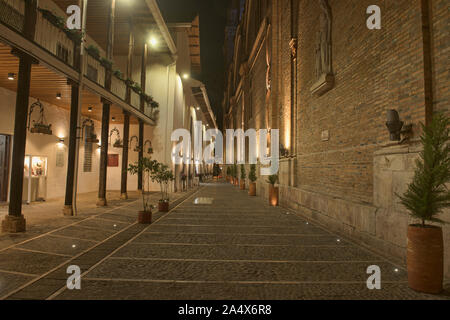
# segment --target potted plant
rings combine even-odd
[[[220,168],[218,164],[214,164],[213,167],[213,180],[217,181],[220,174]]]
[[[278,181],[278,175],[276,174],[274,175],[269,176],[267,181],[270,185],[269,186],[269,204],[272,206],[278,206],[279,200],[279,188],[277,187],[275,187],[275,185]]]
[[[135,164],[130,164],[128,170],[131,174],[135,175],[142,172],[144,182],[143,185],[142,195],[143,205],[143,211],[139,211],[138,216],[138,222],[141,224],[152,224],[152,209],[155,207],[150,204],[150,181],[154,172],[155,167],[158,161],[149,159],[144,157]]]
[[[445,208],[450,207],[450,192],[446,186],[450,181],[450,119],[440,114],[435,114],[430,125],[426,126],[422,125],[422,131],[421,142],[424,148],[416,162],[417,166],[413,180],[409,185],[407,191],[400,197],[401,203],[409,210],[411,217],[421,221],[417,224],[411,224],[408,228],[407,266],[409,287],[414,290],[422,292],[436,294],[441,292],[443,288],[443,235],[441,227],[429,224],[426,222],[445,223],[436,217]]]
[[[120,80],[124,81],[123,73],[119,70],[118,69],[113,72],[113,73],[116,78]]]
[[[133,82],[132,86],[131,84],[131,89],[137,94],[141,95],[142,93],[142,89],[138,83]]]
[[[106,58],[102,58],[104,57],[100,58],[100,63],[104,68],[108,70],[112,70],[113,62]]]
[[[233,164],[232,171],[233,181],[233,185],[236,186],[238,185],[238,172],[237,165],[235,164]]]
[[[240,175],[241,180],[240,181],[240,190],[245,190],[245,184],[246,174],[245,165],[243,164],[241,164],[240,167],[241,174]]]
[[[256,182],[257,178],[256,173],[256,166],[255,164],[251,164],[250,167],[250,171],[248,177],[250,181],[249,186],[249,196],[256,196]]]
[[[100,52],[98,48],[94,45],[90,44],[86,49],[86,50],[91,56],[97,60],[101,59],[100,58]]]
[[[160,186],[161,190],[161,198],[159,201],[159,212],[169,212],[169,182],[174,180],[174,176],[172,171],[167,168],[169,166],[159,163],[154,167],[154,171],[152,176],[152,180],[157,182]]]

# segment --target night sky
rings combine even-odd
[[[205,83],[213,110],[216,114],[220,126],[221,122],[222,112],[221,103],[223,98],[224,76],[224,65],[223,48],[225,33],[225,29],[227,10],[230,0],[158,0],[158,4],[167,23],[176,22],[191,22],[196,15],[199,14],[200,20],[200,32],[202,73],[200,81]]]

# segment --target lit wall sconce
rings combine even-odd
[[[56,95],[56,99],[61,100],[62,96],[61,93],[57,93]]]
[[[93,107],[88,107],[88,112],[92,112],[93,111]]]
[[[189,79],[190,75],[189,77],[189,74],[185,73],[183,75],[183,79],[186,79],[184,80]]]
[[[114,117],[112,117],[112,122],[115,122],[116,120],[116,118]]]
[[[64,138],[59,138],[59,143],[64,144],[64,140],[65,142]]]
[[[200,109],[200,107],[197,107],[196,110],[199,111]]]
[[[8,73],[8,80],[12,80],[10,81],[15,80],[15,74],[13,73]]]
[[[412,125],[410,125],[404,126],[404,122],[400,120],[398,112],[395,110],[389,110],[387,113],[387,120],[386,125],[389,131],[390,135],[390,140],[393,141],[400,141],[402,142],[408,139],[410,137],[406,136],[402,141],[401,136],[402,134],[406,135],[412,131]]]

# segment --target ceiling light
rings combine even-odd
[[[200,107],[197,107],[196,110],[199,111],[200,109]]]
[[[62,96],[61,93],[57,93],[56,95],[56,99],[61,100]]]
[[[149,42],[152,47],[154,47],[158,44],[158,40],[153,36],[151,38],[150,36]]]
[[[186,79],[190,78],[189,77],[189,74],[185,73],[184,75],[183,73],[183,78]]]
[[[13,73],[8,73],[8,80],[15,80],[15,74]]]

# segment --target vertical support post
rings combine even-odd
[[[124,116],[123,139],[123,153],[122,157],[121,188],[121,199],[125,200],[128,199],[127,190],[128,165],[128,153],[129,139],[130,117],[129,113],[126,111],[124,111]]]
[[[127,79],[131,79],[132,77],[133,63],[133,58],[135,41],[134,37],[132,21],[130,19],[130,25],[129,44],[127,62]],[[131,102],[131,90],[130,86],[127,85],[126,97],[126,101],[129,105]]]
[[[77,141],[78,110],[79,106],[79,91],[80,89],[78,85],[73,83],[71,90],[71,99],[70,120],[69,139],[68,162],[66,184],[65,202],[63,211],[64,215],[71,216],[73,215],[73,194],[74,190],[75,170],[76,161]]]
[[[99,189],[97,205],[100,206],[107,206],[106,193],[107,176],[108,154],[109,123],[110,115],[110,110],[111,102],[104,99],[102,99],[103,104],[102,117],[101,146],[100,166],[99,181]],[[111,0],[111,4],[109,10],[108,25],[107,46],[106,55],[109,60],[113,59],[114,32],[115,18],[115,6],[116,0]],[[105,87],[109,92],[111,88],[111,70],[106,69],[105,76]]]
[[[141,65],[141,84],[142,92],[145,93],[146,89],[146,76],[147,66],[148,48],[148,44],[144,41],[143,47]],[[139,145],[140,149],[139,154],[139,161],[143,160],[143,152],[144,130],[144,123],[139,119]],[[143,175],[142,171],[138,171],[138,190],[143,191]],[[141,112],[145,113],[145,100],[142,94],[140,100],[140,106]]]
[[[143,157],[143,150],[144,130],[144,125],[143,121],[139,119],[139,144],[140,150],[138,156],[140,161]],[[142,171],[139,171],[138,174],[138,189],[139,191],[143,191],[143,176]]]
[[[8,214],[2,222],[2,231],[11,233],[26,232],[26,221],[22,213],[22,204],[25,149],[26,149],[27,123],[31,75],[32,64],[36,62],[32,57],[23,52],[17,52],[20,58],[16,99],[15,121],[12,162],[12,166],[10,188],[10,200]],[[30,40],[34,40],[35,27],[36,23],[37,5],[37,0],[25,1],[25,12],[23,33],[26,38]]]
[[[99,180],[99,189],[97,205],[100,206],[107,206],[106,195],[107,174],[108,156],[108,148],[109,128],[110,108],[110,104],[104,102],[103,106],[102,115],[101,143],[100,167]]]

